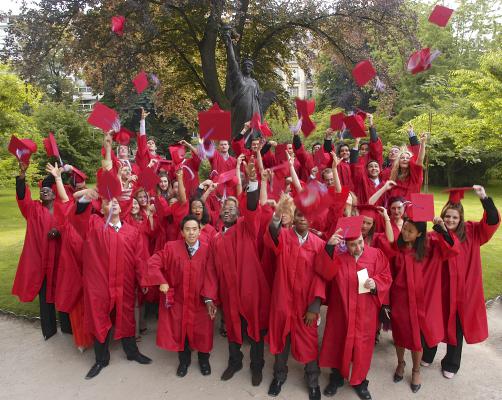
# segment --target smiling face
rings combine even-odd
[[[134,216],[138,214],[140,210],[140,208],[139,204],[137,200],[133,198],[131,212],[132,215]]]
[[[161,190],[165,192],[166,191],[169,189],[169,181],[167,176],[161,176],[160,179],[159,183],[159,187]]]
[[[235,202],[227,200],[224,204],[221,210],[220,214],[221,218],[225,225],[226,226],[230,226],[234,223],[235,223],[238,217],[237,206]]]
[[[459,211],[455,209],[450,208],[445,211],[443,218],[443,220],[447,229],[452,231],[456,231],[461,221],[461,216]]]
[[[304,235],[308,230],[309,229],[309,225],[308,221],[304,215],[298,210],[296,210],[294,215],[293,224],[295,228],[295,229],[300,235]]]
[[[375,179],[379,176],[380,172],[380,168],[378,163],[375,161],[370,161],[372,162],[368,163],[367,168],[368,177],[372,178],[370,179]]]
[[[120,168],[120,177],[123,182],[124,182],[129,178],[131,177],[131,170],[129,166],[128,166],[125,165]]]
[[[329,186],[333,186],[335,182],[334,177],[333,171],[330,169],[325,169],[322,174],[322,180],[325,185],[329,187]]]
[[[321,149],[321,144],[317,144],[313,146],[312,149],[312,153],[314,153]]]
[[[53,192],[51,188],[47,187],[42,187],[40,190],[40,200],[43,202],[49,202],[55,200],[56,197],[54,192]]]
[[[390,161],[394,161],[397,157],[400,151],[399,147],[395,146],[393,146],[389,151],[388,158]]]
[[[260,143],[260,139],[253,139],[251,143],[251,151],[255,153],[258,151]]]
[[[138,192],[135,197],[138,202],[140,207],[146,207],[148,203],[148,197],[145,191],[141,190],[143,191]]]
[[[183,225],[181,233],[184,239],[189,246],[191,246],[195,245],[200,235],[200,226],[198,222],[193,220],[188,220]]]

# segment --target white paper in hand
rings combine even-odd
[[[369,278],[367,269],[366,268],[358,271],[357,272],[358,280],[359,284],[358,291],[359,294],[366,293],[370,292],[370,289],[365,288],[364,285],[364,284]]]

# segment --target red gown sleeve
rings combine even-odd
[[[169,251],[166,245],[164,249],[159,251],[150,257],[147,262],[146,271],[145,275],[141,282],[141,286],[145,287],[150,286],[157,286],[163,284],[168,283],[165,274],[165,267],[167,266],[168,260],[167,261],[168,256],[167,254]]]
[[[327,281],[332,280],[337,273],[342,263],[340,259],[336,254],[336,251],[332,259],[324,248],[316,255],[315,264],[315,270],[317,274]]]
[[[215,246],[213,240],[210,245],[208,261],[206,267],[206,273],[201,294],[201,296],[212,300],[219,303],[218,287],[218,283],[216,267],[215,260]]]
[[[32,208],[35,206],[35,202],[32,200],[31,196],[31,192],[28,186],[29,185],[25,185],[25,194],[24,199],[20,199],[16,196],[17,203],[21,213],[26,220],[30,214]]]
[[[392,277],[390,269],[389,261],[385,255],[382,251],[378,250],[376,262],[376,266],[374,274],[371,278],[376,282],[377,291],[378,305],[380,307],[385,304],[388,305],[389,303],[389,292],[392,281]]]
[[[382,142],[380,138],[377,138],[379,139],[375,142],[370,141],[369,146],[369,159],[377,161],[381,169],[383,162],[383,146]]]
[[[483,245],[489,241],[493,236],[497,230],[500,224],[500,213],[499,216],[499,220],[498,224],[494,225],[488,225],[486,222],[486,212],[485,212],[480,222],[473,222],[473,229],[474,233],[478,236],[480,245]]]

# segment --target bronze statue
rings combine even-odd
[[[242,60],[241,68],[240,69],[234,51],[231,34],[231,29],[225,28],[222,34],[224,42],[226,46],[227,60],[227,72],[230,78],[226,81],[230,84],[231,102],[232,132],[232,138],[240,133],[245,123],[250,120],[255,112],[258,112],[263,120],[263,116],[270,105],[276,98],[275,93],[271,91],[261,92],[258,82],[251,77],[253,70],[253,61],[247,58]]]

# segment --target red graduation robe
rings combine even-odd
[[[318,336],[317,323],[309,327],[305,325],[303,318],[310,303],[314,300],[310,296],[310,288],[315,275],[314,264],[315,256],[324,249],[325,242],[310,232],[304,244],[300,245],[298,237],[293,229],[280,229],[278,243],[276,247],[268,228],[265,234],[265,245],[274,251],[276,256],[275,274],[272,288],[268,340],[271,354],[280,354],[284,349],[287,335],[291,333],[291,351],[294,359],[304,364],[318,359]]]
[[[313,286],[313,294],[317,297],[326,298],[328,309],[324,334],[319,361],[320,367],[329,367],[338,369],[344,378],[349,378],[350,366],[352,362],[352,369],[350,375],[350,385],[357,385],[366,379],[370,366],[375,342],[375,333],[377,329],[379,311],[386,297],[392,280],[388,260],[382,251],[365,245],[363,253],[357,260],[348,253],[335,254],[332,260],[325,251],[320,252],[315,263],[315,270],[326,282],[326,295],[319,291],[317,286]],[[367,269],[369,277],[375,280],[377,288],[377,294],[365,293],[359,294],[357,271]]]
[[[398,186],[391,189],[386,193],[385,198],[388,199],[399,196],[409,199],[412,193],[420,193],[423,180],[423,167],[417,164],[415,159],[410,159],[409,166],[409,174],[404,180],[400,179],[395,179]],[[382,174],[382,180],[385,181],[389,180],[390,178],[391,169],[386,169]]]
[[[449,344],[456,345],[456,315],[459,315],[464,336],[467,343],[478,343],[484,341],[488,336],[487,318],[482,279],[482,269],[480,251],[480,247],[491,239],[500,224],[490,226],[486,222],[486,214],[480,222],[465,222],[466,241],[459,243],[459,254],[445,261],[446,265],[443,269],[442,284],[444,318],[445,326],[445,341]]]
[[[110,314],[115,310],[115,329],[114,338],[118,339],[135,336],[135,318],[134,313],[136,284],[141,282],[141,275],[144,269],[144,262],[149,258],[142,243],[142,237],[137,229],[123,221],[121,229],[117,232],[109,225],[105,226],[105,220],[95,215],[91,215],[88,225],[87,237],[83,246],[83,284],[86,328],[99,342],[103,343],[109,330],[112,326],[112,320]]]
[[[206,267],[209,255],[209,248],[207,244],[200,242],[199,248],[191,259],[184,240],[169,241],[163,249],[155,254],[148,260],[146,277],[143,282],[147,286],[168,283],[170,288],[174,291],[174,304],[167,309],[164,303],[165,295],[161,294],[161,301],[159,305],[159,319],[157,333],[157,346],[170,351],[183,351],[186,337],[191,348],[201,352],[209,353],[212,349],[213,343],[213,323],[208,314],[207,309],[201,296],[202,289],[206,275]]]
[[[46,299],[47,303],[55,303],[56,278],[58,259],[61,246],[61,237],[49,239],[48,234],[52,228],[61,229],[61,218],[57,218],[64,214],[65,205],[55,200],[53,214],[39,201],[32,200],[30,189],[26,186],[24,199],[16,198],[20,210],[27,223],[25,238],[12,289],[12,294],[18,296],[21,302],[31,302],[38,294],[45,278],[47,278],[47,284]]]
[[[241,324],[240,315],[248,322],[247,335],[255,341],[260,341],[261,336],[260,331],[266,329],[268,324],[270,297],[270,289],[261,265],[257,247],[257,235],[259,230],[260,210],[252,211],[243,206],[241,210],[241,216],[233,226],[216,234],[212,240],[210,261],[208,265],[208,273],[204,285],[203,296],[220,302],[222,307],[226,325],[228,341],[242,344]],[[246,202],[246,196],[241,196],[241,202]]]
[[[393,281],[390,291],[391,321],[392,332],[395,345],[414,351],[422,351],[421,337],[422,333],[428,346],[433,347],[443,340],[444,334],[442,301],[441,300],[441,270],[444,261],[458,253],[458,242],[455,238],[453,247],[449,246],[437,232],[432,232],[427,235],[427,253],[423,260],[419,261],[415,260],[415,250],[406,248],[398,249],[394,245],[394,252],[389,251],[388,256],[391,262]]]

